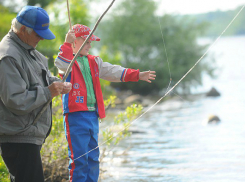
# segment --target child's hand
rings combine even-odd
[[[151,83],[151,80],[155,80],[156,75],[154,74],[157,72],[153,71],[147,71],[143,72],[140,72],[139,75],[139,80],[141,80],[145,81],[149,83]]]
[[[73,43],[74,42],[76,38],[74,30],[69,30],[67,34],[66,33],[65,42],[69,43]]]

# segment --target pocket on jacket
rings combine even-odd
[[[5,131],[3,131],[3,133],[10,134],[15,134],[24,131],[30,124],[31,126],[30,118],[32,113],[31,113],[24,115],[19,116],[14,114],[10,112],[4,113],[2,113],[4,117],[3,116],[4,122],[2,125]]]

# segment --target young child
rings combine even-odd
[[[92,41],[101,41],[96,35],[92,35],[80,52],[80,56],[76,60],[72,67],[72,70],[66,80],[66,82],[71,82],[73,86],[71,92],[62,96],[64,117],[64,126],[68,143],[69,167],[69,182],[75,182],[92,181],[94,182],[98,181],[99,173],[99,148],[96,149],[88,153],[87,152],[97,147],[98,148],[99,118],[105,118],[105,111],[102,93],[100,85],[100,78],[113,82],[137,82],[139,79],[151,83],[151,80],[155,80],[155,71],[140,72],[136,70],[128,68],[124,68],[118,65],[112,65],[109,63],[105,62],[98,56],[89,55]],[[61,45],[59,54],[55,61],[55,65],[58,67],[60,75],[64,75],[71,61],[91,31],[86,25],[76,24],[72,28],[66,35],[65,41],[63,45]]]

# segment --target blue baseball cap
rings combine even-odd
[[[16,18],[18,22],[28,27],[33,29],[40,37],[50,40],[55,38],[55,36],[51,31],[49,28],[49,17],[46,11],[43,9],[39,7],[35,6],[26,6],[24,7],[23,7],[19,13],[18,13]]]

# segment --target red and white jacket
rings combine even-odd
[[[113,65],[107,62],[103,62],[103,60],[99,57],[91,55],[87,55],[88,59],[92,78],[93,84],[97,105],[98,113],[100,118],[105,118],[105,111],[103,97],[100,85],[100,81],[99,78],[113,82],[130,82],[128,81],[137,82],[139,79],[139,70],[136,70],[128,68],[124,68],[118,65]],[[81,111],[88,111],[87,104],[87,91],[85,82],[81,70],[76,60],[72,67],[72,70],[66,80],[67,82],[71,82],[73,86],[71,91],[69,93],[62,96],[63,104],[63,109],[64,113],[67,113]],[[73,53],[72,48],[70,43],[65,43],[60,47],[60,51],[55,61],[55,65],[59,70],[60,75],[64,75],[65,72],[74,56]]]

